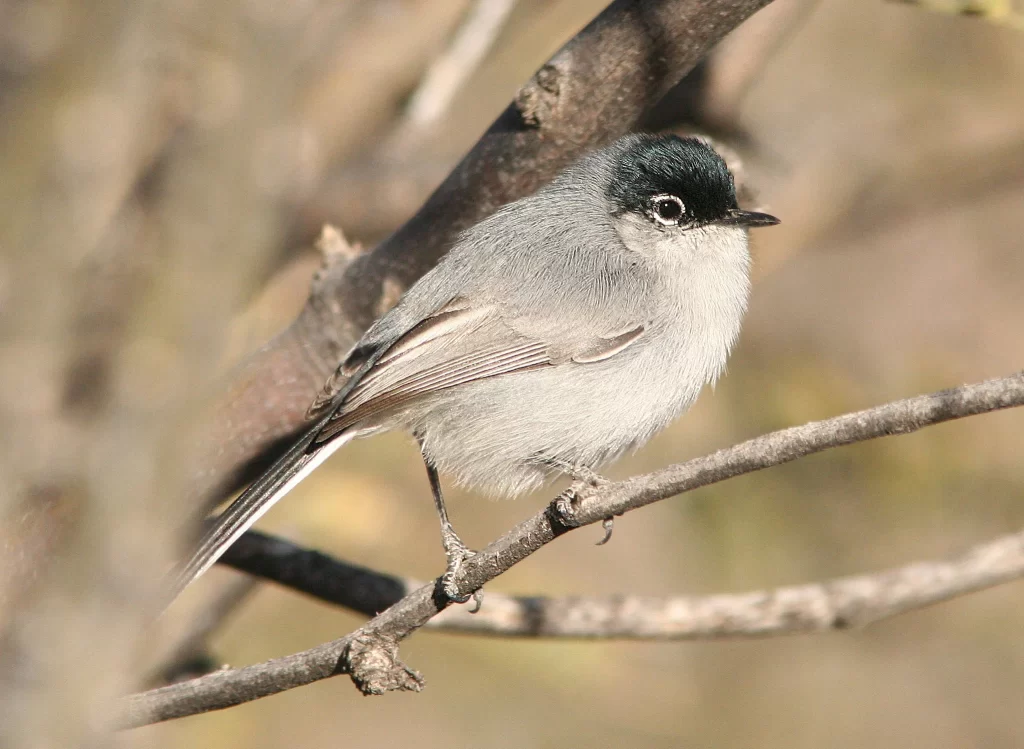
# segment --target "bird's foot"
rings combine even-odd
[[[557,519],[565,526],[571,528],[580,526],[577,509],[585,490],[599,488],[610,482],[586,466],[570,466],[565,469],[574,479],[573,484],[555,498],[551,505],[551,510]],[[605,545],[611,538],[614,526],[614,518],[610,516],[602,521],[604,536],[595,545]]]
[[[577,528],[580,524],[577,515],[577,508],[581,493],[586,485],[582,482],[577,481],[558,495],[552,502],[550,506],[550,511],[561,524],[568,528]]]
[[[461,570],[464,562],[476,554],[476,552],[468,548],[461,540],[450,525],[442,528],[442,538],[447,559],[446,571],[440,579],[441,588],[446,598],[453,603],[464,603],[474,598],[476,602],[472,612],[477,612],[482,604],[483,590],[479,589],[470,594],[460,594],[455,579]]]

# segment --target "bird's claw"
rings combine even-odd
[[[556,520],[566,527],[571,528],[579,527],[580,523],[577,514],[578,505],[586,489],[596,489],[608,484],[608,480],[598,474],[588,466],[577,464],[556,458],[545,458],[543,462],[550,468],[559,471],[573,479],[573,483],[556,497],[550,505],[550,511]],[[610,533],[606,524],[606,537],[601,543],[607,542]]]
[[[574,482],[574,484],[562,492],[555,498],[551,504],[551,510],[558,521],[568,528],[574,528],[579,526],[579,521],[577,517],[577,507],[580,497],[580,491],[583,487],[581,482]]]
[[[475,552],[468,549],[460,544],[457,548],[447,549],[447,568],[441,579],[442,590],[447,598],[454,603],[465,603],[471,598],[473,594],[460,594],[455,580],[465,561],[475,555]]]
[[[557,496],[550,506],[551,512],[560,523],[568,528],[575,528],[580,526],[577,510],[583,489],[588,487],[597,488],[608,481],[594,474],[588,481],[578,480]],[[614,528],[614,516],[608,516],[601,522],[605,535],[595,544],[599,546],[606,544],[611,539]]]
[[[470,613],[476,613],[482,605],[483,593],[481,588],[469,594],[460,594],[455,579],[466,561],[477,553],[467,547],[449,525],[442,530],[442,537],[447,559],[447,568],[440,580],[441,588],[446,598],[453,603],[465,603],[473,597],[475,604]]]

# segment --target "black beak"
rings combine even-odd
[[[725,225],[739,226],[749,228],[763,227],[776,225],[780,223],[779,219],[769,214],[746,211],[738,209],[731,209],[724,218],[720,219],[717,223]]]

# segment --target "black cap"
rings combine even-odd
[[[639,135],[632,138],[620,156],[607,189],[607,195],[617,213],[629,212],[647,215],[654,197],[667,195],[679,198],[685,208],[685,225],[726,223],[748,226],[770,225],[779,221],[766,214],[755,214],[738,210],[733,178],[723,159],[709,146],[701,140],[674,136]]]

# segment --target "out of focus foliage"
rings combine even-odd
[[[1024,6],[1017,0],[896,0],[896,1],[919,6],[934,11],[965,16],[972,16],[982,18],[997,23],[1004,24],[1017,29],[1024,29]]]

